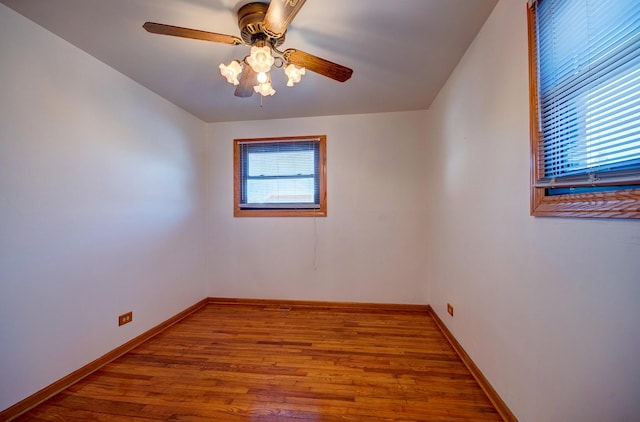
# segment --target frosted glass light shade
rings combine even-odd
[[[274,95],[276,91],[275,91],[271,85],[271,83],[267,81],[267,82],[254,86],[254,91],[261,94],[263,96],[270,96]]]
[[[284,71],[288,78],[287,86],[292,86],[296,83],[300,82],[301,78],[306,72],[305,68],[301,67],[298,67],[293,64],[289,64]]]
[[[219,67],[221,74],[226,78],[228,82],[234,85],[238,85],[239,83],[238,77],[242,70],[242,68],[239,61],[235,60],[231,62],[230,61],[229,65],[220,64]]]
[[[271,49],[267,46],[259,47],[253,46],[251,49],[251,54],[246,60],[253,70],[258,73],[263,72],[269,72],[275,60],[271,53]]]

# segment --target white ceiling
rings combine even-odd
[[[249,0],[0,0],[6,5],[206,122],[234,121],[427,109],[496,4],[496,0],[308,0],[290,26],[282,48],[296,48],[354,69],[352,79],[342,83],[308,72],[299,84],[290,89],[280,71],[273,72],[274,97],[265,97],[261,108],[258,93],[249,98],[234,97],[234,88],[219,74],[218,64],[246,56],[249,48],[146,33],[142,26],[145,20],[239,36],[236,11]]]

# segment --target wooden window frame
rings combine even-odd
[[[531,177],[530,186],[531,191],[530,196],[531,205],[530,210],[531,216],[608,218],[640,218],[640,188],[613,190],[597,192],[557,195],[548,195],[546,189],[534,186],[539,177],[537,164],[538,160],[539,143],[542,137],[538,129],[538,112],[537,59],[535,25],[535,11],[527,4],[528,30],[529,74],[530,108],[530,137],[531,141],[530,164]]]
[[[327,194],[326,171],[326,135],[317,135],[315,136],[302,136],[240,139],[234,139],[234,217],[327,217]],[[299,141],[303,141],[309,139],[317,139],[319,143],[318,153],[319,165],[319,208],[307,209],[302,208],[298,209],[293,208],[277,209],[253,209],[241,208],[240,204],[241,200],[241,156],[240,145],[244,143],[255,142]]]

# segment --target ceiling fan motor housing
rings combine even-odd
[[[267,34],[263,24],[269,4],[265,3],[253,2],[245,5],[240,8],[238,12],[238,24],[240,31],[242,40],[247,43],[252,45],[259,41],[268,41],[272,46],[277,47],[284,43],[285,39],[285,34],[279,37],[273,37]]]

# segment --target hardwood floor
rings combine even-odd
[[[264,306],[209,304],[159,335],[22,416],[19,421],[248,421],[462,421],[498,421],[502,419],[430,317],[419,312],[334,310],[294,307],[289,311]]]

